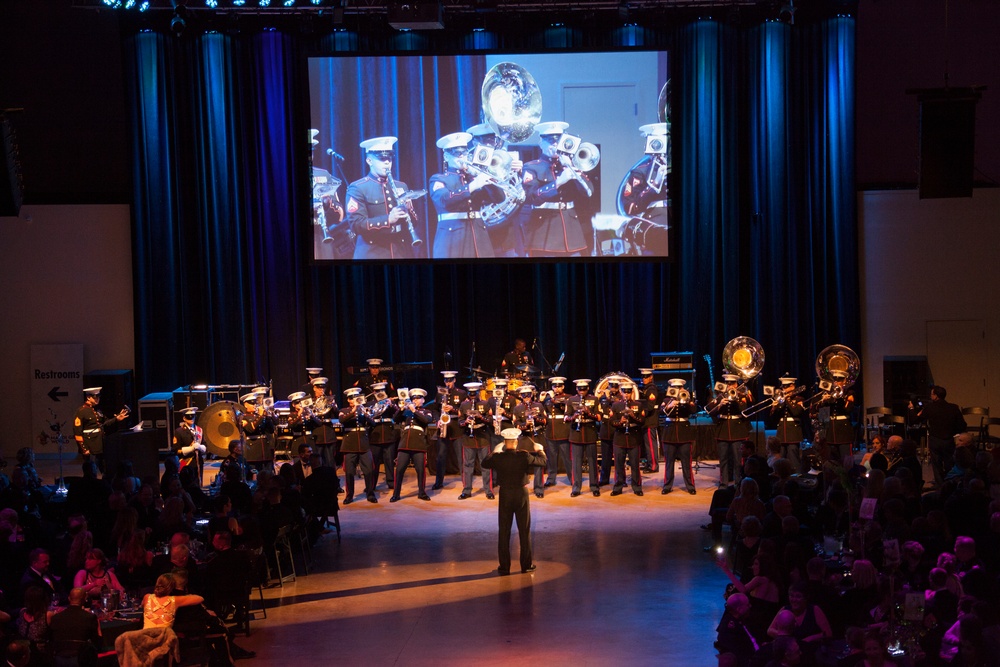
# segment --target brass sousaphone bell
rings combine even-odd
[[[536,82],[528,71],[515,63],[503,62],[495,65],[488,71],[484,79],[481,91],[481,102],[485,120],[505,143],[519,143],[529,138],[540,121],[542,110],[542,97]]]
[[[763,368],[765,361],[765,355],[762,346],[755,339],[745,336],[739,336],[729,341],[723,350],[722,357],[723,366],[731,373],[739,376],[745,381],[755,377]]]
[[[816,373],[819,379],[832,385],[835,380],[844,379],[843,389],[851,387],[857,380],[860,374],[861,366],[858,355],[850,348],[841,344],[833,344],[822,350],[816,358],[815,367]]]

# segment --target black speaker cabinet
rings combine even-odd
[[[128,460],[132,462],[135,475],[141,479],[151,476],[159,480],[159,446],[166,436],[162,429],[150,429],[141,431],[133,431],[129,430],[116,432],[109,435],[106,440],[104,457],[106,474],[113,475],[121,461]]]
[[[919,194],[920,199],[935,198],[971,197],[973,190],[975,129],[975,107],[981,94],[974,88],[951,88],[947,89],[930,89],[918,92],[920,105]]]
[[[907,405],[912,395],[925,399],[929,399],[929,390],[933,383],[926,356],[885,356],[883,362],[883,381],[884,385],[883,400],[884,406],[890,408],[894,415],[906,416]]]
[[[107,369],[103,370],[94,370],[84,374],[84,388],[98,386],[102,387],[100,406],[101,411],[108,417],[120,411],[123,406],[129,406],[132,414],[122,423],[126,427],[136,424],[138,419],[133,372],[131,369]]]
[[[175,411],[179,411],[192,407],[196,407],[202,412],[209,404],[209,391],[207,388],[203,389],[191,389],[184,387],[173,390],[173,407]]]

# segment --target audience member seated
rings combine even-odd
[[[31,658],[30,648],[27,644],[15,640],[9,643],[6,648],[6,652],[7,664],[11,667],[27,667]]]
[[[209,519],[208,528],[208,536],[210,543],[214,543],[214,535],[219,532],[224,530],[229,532],[232,536],[237,537],[242,534],[242,528],[238,520],[232,514],[232,503],[229,497],[221,493],[212,499],[213,511],[213,516]]]
[[[177,611],[173,627],[178,634],[190,638],[204,638],[212,653],[210,664],[216,667],[222,665],[233,665],[234,659],[251,658],[256,656],[255,652],[246,650],[234,643],[232,630],[228,629],[218,615],[203,603],[181,607]],[[175,595],[187,595],[188,571],[178,570],[172,573],[175,583]]]
[[[237,516],[242,516],[251,513],[253,506],[253,495],[248,484],[244,481],[240,468],[232,465],[225,470],[226,477],[219,492],[225,495],[231,499],[233,509]],[[261,489],[261,477],[270,478],[262,472],[258,477],[258,489]]]
[[[129,591],[141,591],[152,587],[155,581],[155,576],[152,566],[154,554],[146,548],[146,534],[144,530],[138,530],[133,533],[124,547],[118,552],[116,574],[123,586]]]
[[[141,489],[142,481],[135,475],[134,466],[131,460],[125,459],[119,462],[110,480],[110,484],[114,487],[121,490],[127,498],[131,498]]]
[[[143,629],[124,633],[115,640],[115,648],[119,658],[119,664],[124,666],[139,665],[150,665],[156,660],[170,656],[175,660],[179,660],[178,640],[172,628],[178,608],[201,604],[204,598],[197,595],[174,595],[175,585],[173,577],[167,573],[158,577],[152,593],[144,596],[142,601],[143,619]]]
[[[184,510],[184,501],[179,497],[175,496],[166,500],[162,511],[157,519],[157,524],[153,532],[153,538],[155,542],[163,542],[168,540],[177,533],[190,533],[192,526]],[[180,482],[175,480],[178,485]]]
[[[794,614],[795,626],[793,634],[803,652],[811,661],[824,641],[832,637],[832,629],[826,616],[822,609],[808,601],[806,594],[808,589],[804,581],[791,584],[788,590],[788,603],[784,608]],[[773,620],[771,625],[768,629],[768,635],[774,637],[778,633]]]
[[[42,485],[41,479],[35,467],[35,454],[33,448],[29,447],[23,447],[16,452],[16,463],[15,470],[21,470],[25,475],[27,482],[27,488],[33,491],[39,489]]]
[[[177,533],[170,539],[169,554],[158,554],[154,556],[152,568],[155,575],[162,575],[178,569],[186,570],[189,575],[189,588],[199,594],[204,591],[202,579],[199,575],[198,564],[190,552],[190,536],[185,533]]]
[[[327,531],[324,526],[327,517],[337,515],[339,510],[338,494],[340,485],[336,470],[323,462],[320,454],[315,453],[310,457],[312,472],[303,482],[302,491],[310,516],[310,520],[307,527],[311,541],[315,542],[319,535]]]
[[[202,489],[198,474],[197,468],[193,466],[186,466],[178,475],[183,493],[192,501],[195,512],[202,512],[207,510],[208,497]]]
[[[50,640],[54,646],[54,651],[59,651],[60,644],[70,644],[74,642],[85,642],[91,645],[95,651],[99,651],[102,643],[99,622],[97,616],[85,606],[88,600],[88,592],[81,588],[73,588],[68,595],[68,607],[53,614],[49,622]]]
[[[102,592],[115,591],[123,592],[126,590],[116,576],[114,571],[108,567],[108,560],[102,550],[96,548],[87,551],[84,569],[80,570],[75,576],[73,584],[75,588],[84,590],[92,602],[101,599]]]
[[[726,599],[725,611],[717,628],[717,640],[714,646],[722,653],[730,653],[736,656],[737,664],[741,667],[746,667],[754,654],[760,647],[760,640],[754,636],[746,624],[750,611],[750,603],[746,595],[739,593],[734,593]]]
[[[40,586],[33,585],[28,587],[24,593],[24,605],[19,611],[15,619],[15,627],[17,636],[29,642],[33,656],[43,656],[46,650],[46,646],[49,636],[49,623],[54,612],[48,610],[51,598],[48,592]],[[37,662],[37,657],[32,659]]]
[[[19,586],[19,600],[23,600],[25,592],[31,587],[37,587],[42,589],[50,599],[60,601],[64,599],[64,594],[57,578],[49,573],[51,562],[49,552],[41,548],[36,548],[29,555],[29,565],[22,575]]]
[[[773,555],[767,553],[759,554],[752,561],[752,577],[746,584],[735,576],[724,557],[717,558],[716,563],[723,570],[738,592],[747,596],[750,602],[750,611],[745,623],[755,637],[765,637],[770,623],[781,608],[780,600],[779,571]]]
[[[129,502],[129,506],[136,510],[138,515],[138,527],[148,529],[151,531],[155,529],[157,524],[157,518],[162,508],[162,499],[158,498],[153,485],[147,481],[143,483],[135,497]]]
[[[232,548],[232,534],[224,530],[215,534],[213,540],[214,553],[207,563],[206,572],[207,587],[206,594],[209,608],[222,617],[227,617],[235,608],[240,614],[245,613],[250,588],[251,560],[247,551]],[[234,621],[238,624],[245,620],[241,616],[234,616]]]

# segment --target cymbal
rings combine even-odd
[[[531,374],[537,373],[541,372],[539,368],[532,365],[526,364],[524,365],[519,365],[515,367],[519,371]]]
[[[488,373],[479,367],[468,367],[468,368],[472,374],[481,375],[485,376],[489,374]]]

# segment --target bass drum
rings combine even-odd
[[[626,382],[632,383],[634,385],[631,393],[631,397],[634,401],[639,399],[638,385],[632,378],[623,372],[617,371],[607,374],[600,378],[594,389],[594,396],[600,398],[608,393],[608,386],[611,381],[616,381],[620,384]]]
[[[241,439],[238,423],[239,410],[236,403],[228,401],[222,401],[211,404],[198,415],[198,424],[204,431],[204,442],[208,452],[221,457],[229,456],[229,446],[230,442]]]

